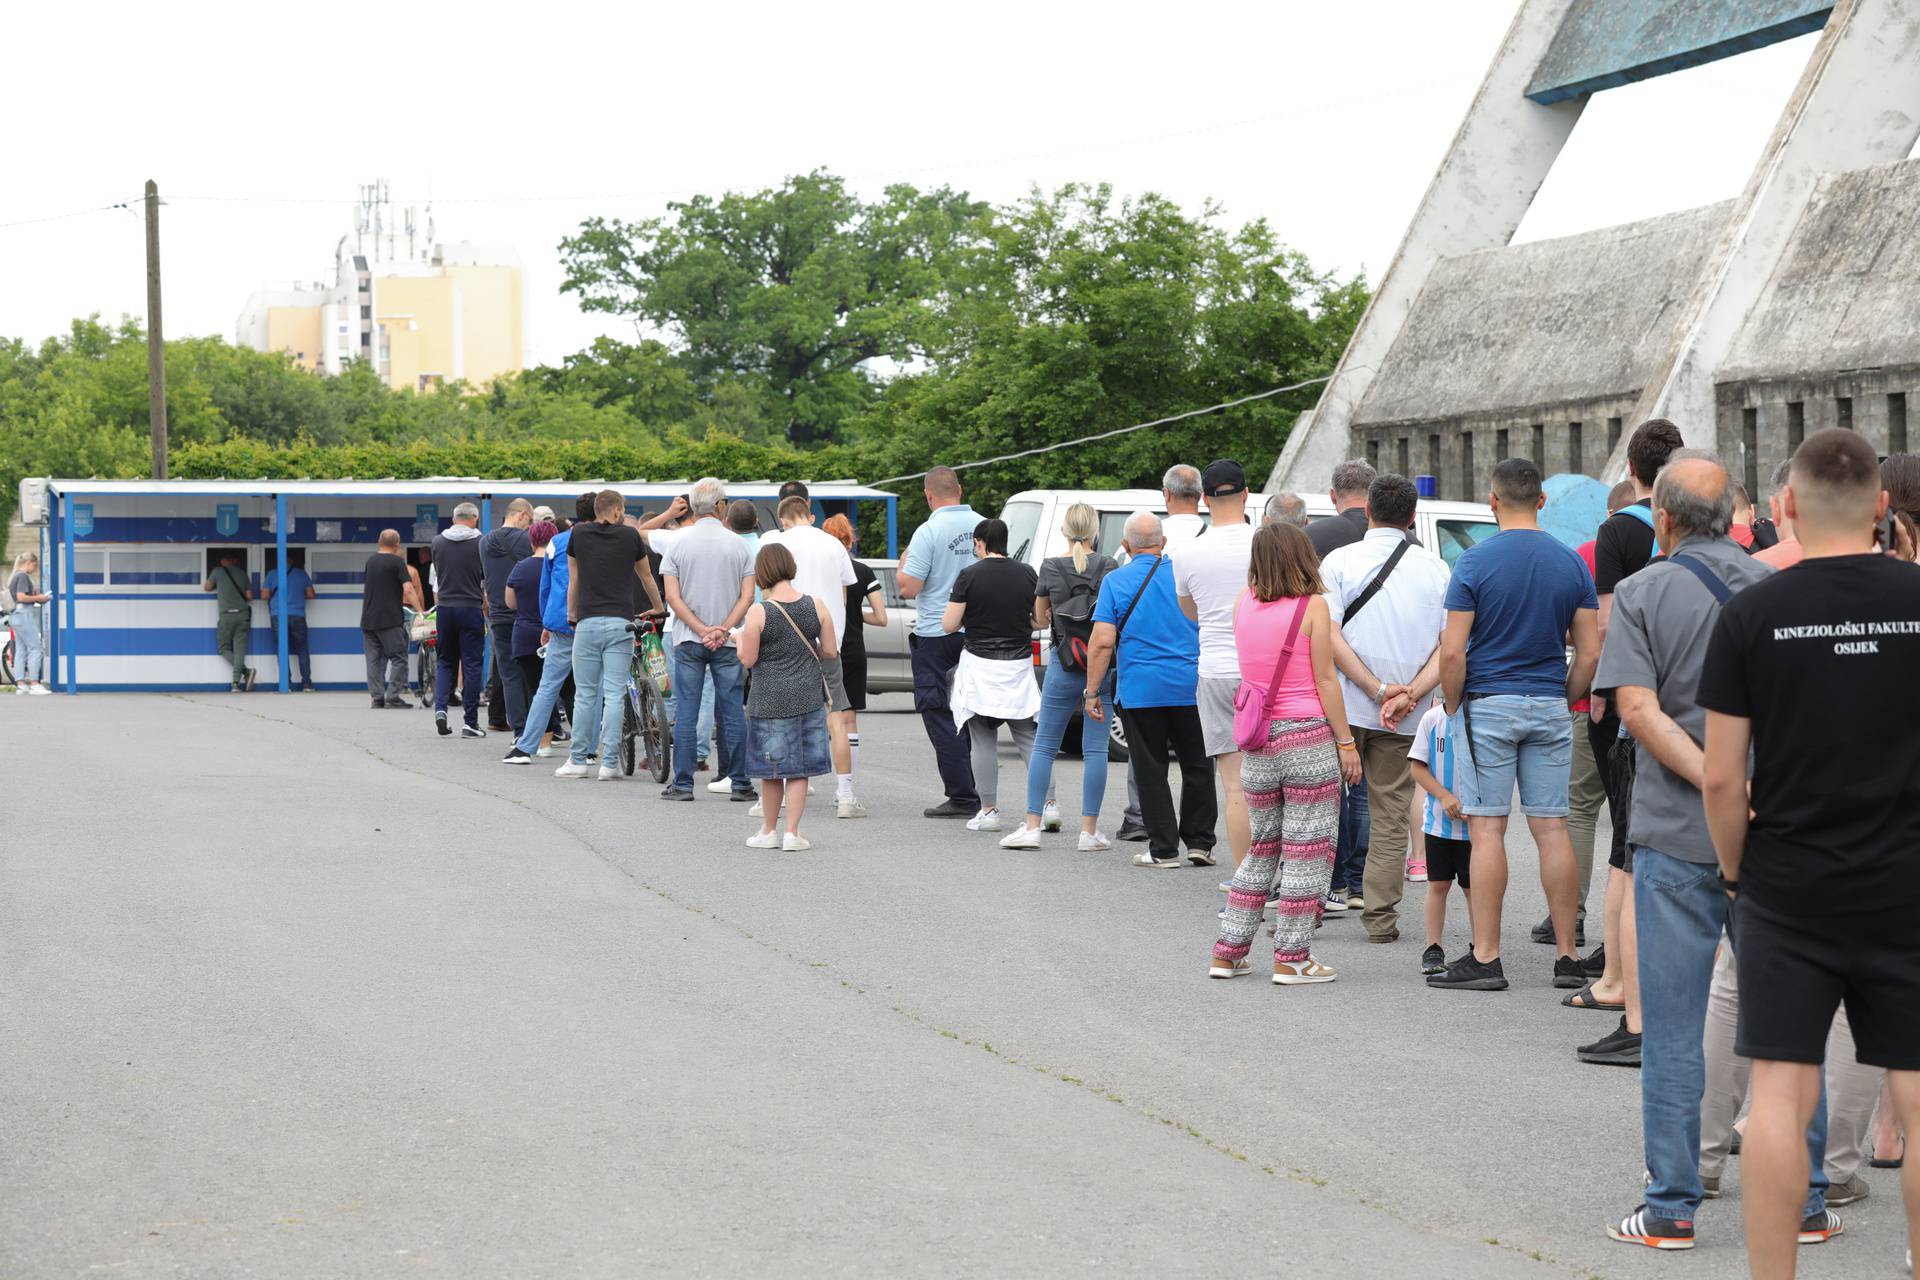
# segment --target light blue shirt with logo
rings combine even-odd
[[[953,587],[961,571],[974,562],[974,531],[982,518],[964,503],[938,508],[913,534],[898,573],[924,582],[916,601],[915,635],[936,638],[945,634],[941,621]]]
[[[296,566],[289,571],[288,580],[286,610],[288,616],[305,618],[307,609],[306,591],[313,586],[313,580],[303,568]],[[262,583],[263,591],[270,594],[278,592],[280,575],[278,570],[272,570],[265,575]],[[279,609],[278,600],[270,600],[269,616],[277,616]]]

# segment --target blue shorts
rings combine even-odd
[[[1572,750],[1572,715],[1563,696],[1489,695],[1470,699],[1462,715],[1450,717],[1450,748],[1455,762],[1456,786],[1464,814],[1471,816],[1508,816],[1516,781],[1519,787],[1521,812],[1528,817],[1565,818],[1569,813],[1568,790]],[[1472,742],[1469,750],[1467,725],[1470,720]]]

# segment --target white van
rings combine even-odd
[[[1009,556],[1038,569],[1044,558],[1067,554],[1067,544],[1060,527],[1067,508],[1083,501],[1099,512],[1099,549],[1124,561],[1120,545],[1125,520],[1136,511],[1147,510],[1166,515],[1160,490],[1130,489],[1124,490],[1029,490],[1012,495],[999,516],[1009,526]],[[1417,507],[1415,530],[1421,545],[1437,551],[1450,568],[1467,548],[1498,531],[1496,521],[1488,505],[1422,498]],[[1332,500],[1322,494],[1303,496],[1310,524],[1334,515]],[[1263,518],[1268,495],[1255,493],[1249,495],[1248,516],[1256,524]]]

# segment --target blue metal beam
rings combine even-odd
[[[275,610],[278,662],[278,692],[290,693],[289,664],[289,609],[288,598],[291,585],[287,543],[288,517],[288,503],[285,494],[275,494],[275,521],[277,556],[277,588],[275,592]]]
[[[68,643],[64,643],[66,667],[66,691],[70,696],[77,693],[76,645],[70,642],[77,631],[77,618],[75,588],[74,539],[71,499],[62,499],[66,508],[62,522],[64,545],[62,561],[64,603],[66,614],[66,635]]]
[[[887,550],[888,558],[898,559],[897,497],[889,496],[886,500]]]
[[[1577,0],[1567,14],[1525,92],[1528,100],[1546,105],[1709,63],[1823,29],[1834,6],[1831,0],[1635,0]]]

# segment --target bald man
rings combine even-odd
[[[1087,660],[1087,698],[1082,711],[1096,721],[1104,719],[1099,691],[1117,655],[1119,659],[1115,698],[1136,772],[1149,849],[1133,857],[1134,866],[1164,868],[1213,864],[1217,815],[1212,759],[1208,756],[1197,703],[1200,627],[1178,605],[1172,574],[1165,564],[1166,536],[1160,519],[1151,512],[1136,512],[1123,527],[1123,545],[1132,558],[1102,580]],[[1178,760],[1183,787],[1177,815],[1168,779],[1169,762]]]

